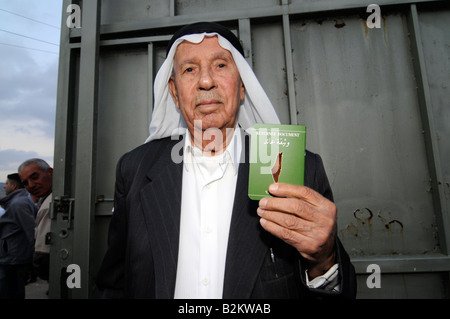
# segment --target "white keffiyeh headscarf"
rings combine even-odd
[[[170,49],[165,60],[157,74],[155,79],[154,88],[155,99],[154,104],[154,109],[149,129],[150,134],[145,143],[153,140],[171,136],[183,134],[187,127],[183,117],[179,109],[177,109],[172,96],[170,93],[168,84],[173,68],[173,60],[177,47],[181,42],[186,41],[194,43],[199,43],[206,37],[217,36],[220,46],[230,51],[238,69],[245,88],[245,97],[239,108],[238,115],[238,124],[245,130],[249,129],[256,123],[264,123],[279,124],[280,122],[273,106],[251,68],[240,52],[224,37],[216,32],[202,32],[204,33],[190,34],[182,36],[175,40]]]

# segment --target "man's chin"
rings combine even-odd
[[[200,130],[204,131],[211,130],[211,131],[218,130],[224,131],[228,128],[234,128],[234,121],[230,121],[224,120],[222,116],[218,116],[217,114],[209,114],[207,115],[202,117],[202,119],[196,120],[194,122],[194,127],[196,130]]]
[[[40,198],[44,196],[45,194],[41,192],[36,192],[32,193],[30,192],[31,195],[35,196]]]

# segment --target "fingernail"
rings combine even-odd
[[[276,192],[278,189],[278,184],[273,184],[269,185],[269,192]]]
[[[259,207],[264,208],[267,204],[268,199],[266,198],[262,198],[259,203]]]
[[[264,212],[261,208],[258,208],[257,211],[258,216],[262,216]]]

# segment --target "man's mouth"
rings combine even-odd
[[[41,191],[41,189],[39,188],[33,188],[29,190],[30,193],[36,196],[40,196],[39,195]]]
[[[196,107],[200,107],[204,108],[209,107],[213,107],[221,103],[219,100],[203,100],[196,104]]]

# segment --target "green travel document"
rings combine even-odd
[[[257,200],[271,196],[268,191],[269,185],[275,183],[285,183],[299,185],[303,185],[304,181],[305,152],[306,144],[306,127],[302,125],[255,124],[251,129],[249,184],[248,189],[248,195],[250,199]]]

